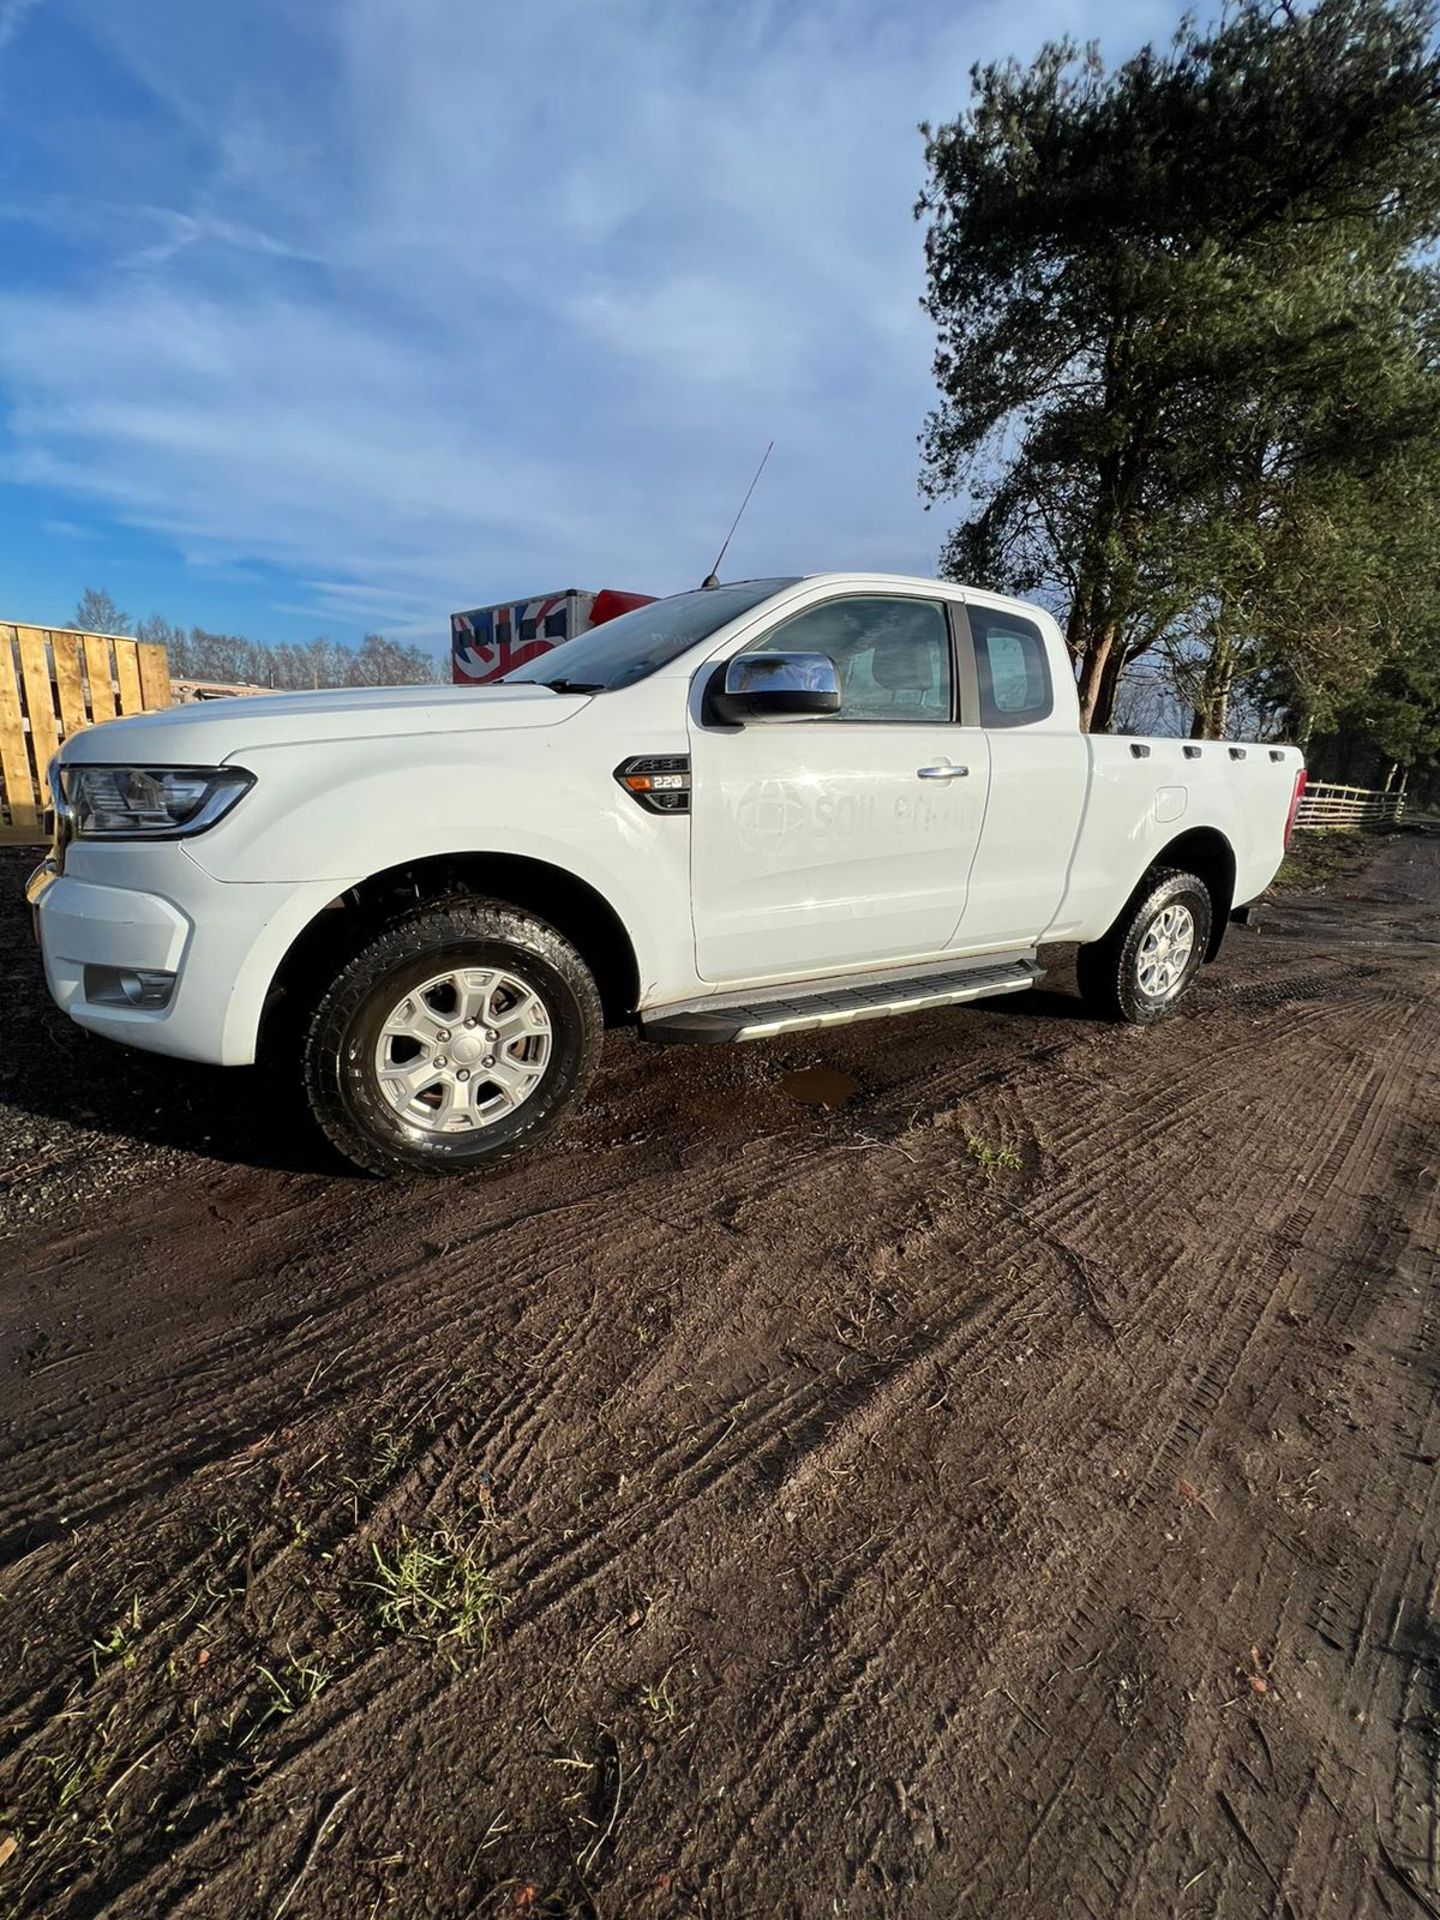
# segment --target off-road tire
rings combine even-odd
[[[1173,1013],[1190,991],[1209,945],[1214,907],[1205,884],[1193,873],[1159,868],[1149,873],[1111,929],[1100,940],[1080,947],[1077,958],[1077,983],[1086,1005],[1107,1018],[1134,1024],[1153,1024]],[[1147,932],[1167,907],[1176,905],[1187,908],[1194,922],[1193,945],[1178,984],[1160,997],[1151,997],[1141,987],[1138,963]]]
[[[390,922],[347,960],[324,990],[309,1021],[301,1060],[305,1093],[319,1127],[344,1158],[373,1175],[452,1174],[492,1168],[541,1142],[584,1095],[598,1062],[603,1036],[602,1004],[593,976],[571,943],[540,918],[501,903],[465,897],[427,902]],[[407,1125],[382,1094],[373,1059],[376,1042],[396,999],[445,967],[502,968],[532,988],[542,999],[550,1021],[551,1049],[542,1080],[512,1113],[464,1134],[425,1133]]]

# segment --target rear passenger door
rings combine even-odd
[[[1033,943],[1050,927],[1062,899],[1086,795],[1088,755],[1084,738],[1076,729],[1073,702],[1056,702],[1050,653],[1038,624],[1015,611],[967,599],[962,615],[962,688],[966,710],[976,716],[989,744],[989,792],[983,828],[962,912],[951,943],[961,952]]]

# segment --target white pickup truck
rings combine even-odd
[[[340,1151],[371,1172],[470,1170],[536,1142],[586,1090],[608,1023],[634,1023],[658,1041],[728,1041],[775,1035],[1013,993],[1036,982],[1041,943],[1078,942],[1081,994],[1106,1015],[1148,1024],[1173,1011],[1236,912],[1268,884],[1280,864],[1305,775],[1294,747],[1083,735],[1061,632],[1042,609],[944,582],[865,573],[714,585],[641,607],[482,688],[361,689],[224,701],[109,723],[69,739],[51,770],[57,846],[30,884],[51,994],[79,1024],[122,1042],[208,1063],[249,1064],[265,1049],[290,1049],[319,1122]]]

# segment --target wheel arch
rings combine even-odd
[[[1224,833],[1211,825],[1190,829],[1176,837],[1154,856],[1141,879],[1141,887],[1156,870],[1178,869],[1194,873],[1205,885],[1212,903],[1212,918],[1205,959],[1212,962],[1220,950],[1234,901],[1238,861],[1233,846]]]
[[[636,1009],[641,975],[634,940],[617,910],[593,885],[561,867],[532,856],[479,852],[443,854],[407,861],[379,871],[347,889],[314,916],[289,945],[272,979],[260,1021],[260,1045],[266,1048],[290,1014],[302,1013],[316,991],[365,937],[411,906],[459,894],[496,900],[540,917],[572,943],[594,976],[608,1024],[620,1024]]]

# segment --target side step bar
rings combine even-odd
[[[738,1003],[695,1002],[658,1011],[641,1021],[645,1037],[663,1044],[723,1043],[757,1039],[883,1018],[1026,990],[1035,985],[1044,973],[1031,955],[1016,961],[975,964],[946,972],[878,980],[873,976],[830,981],[809,991],[790,990],[785,996]]]

